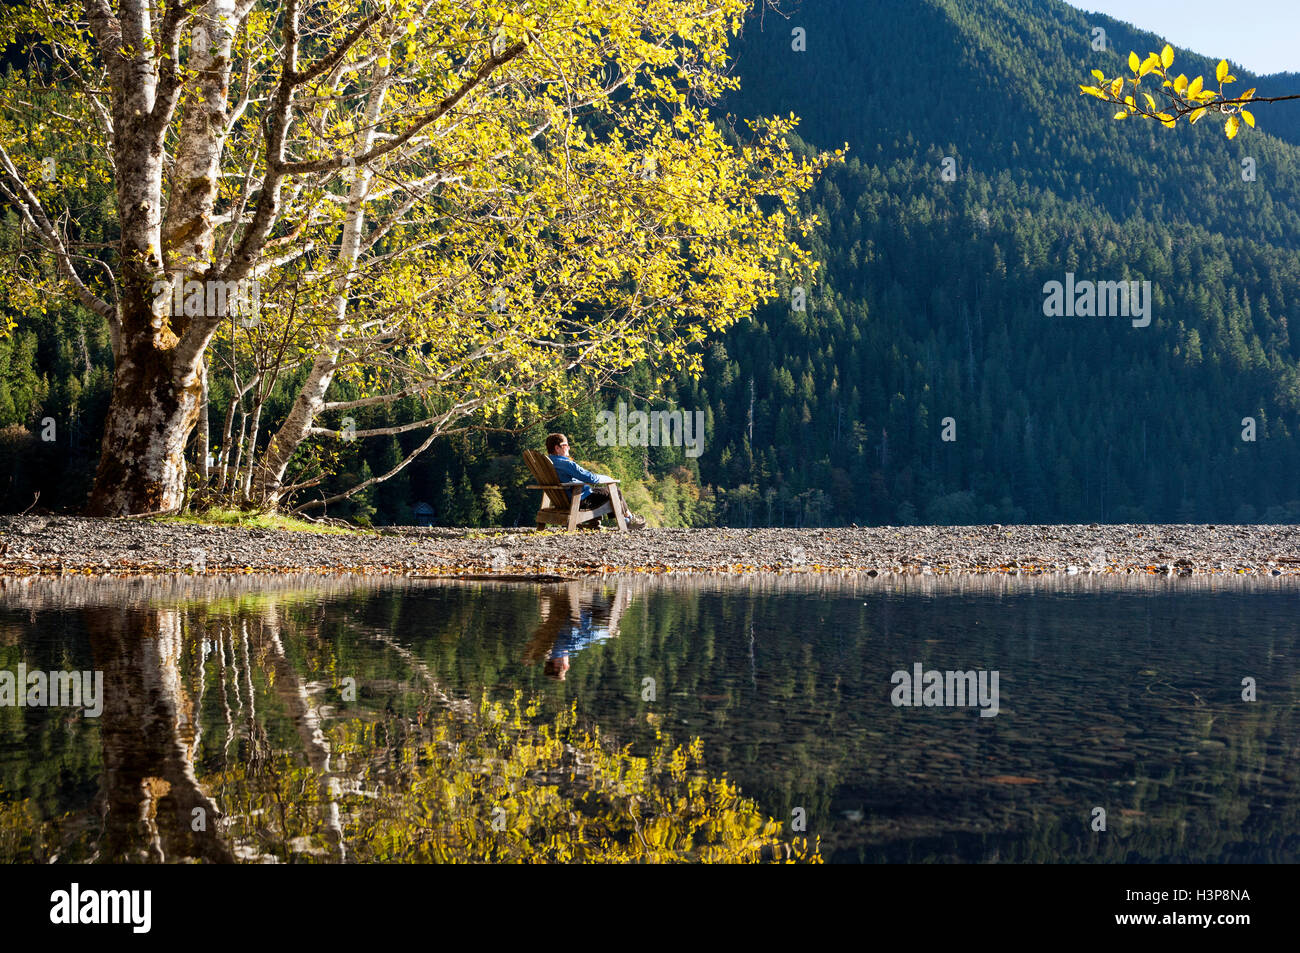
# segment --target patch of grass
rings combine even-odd
[[[243,511],[229,508],[212,508],[204,511],[157,518],[158,522],[206,525],[233,526],[242,528],[272,530],[290,532],[307,532],[325,534],[360,535],[374,535],[375,531],[361,527],[344,527],[327,524],[320,524],[284,515]]]

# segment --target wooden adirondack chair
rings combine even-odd
[[[552,462],[546,455],[534,450],[523,450],[524,460],[538,483],[527,488],[543,491],[542,505],[535,517],[537,530],[545,529],[547,525],[564,525],[569,530],[575,530],[580,525],[613,513],[620,531],[627,532],[628,528],[618,482],[589,484],[579,482],[561,483]],[[581,497],[580,489],[584,486],[598,486],[609,493],[610,500],[593,509],[580,509]]]

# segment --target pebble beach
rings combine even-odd
[[[581,574],[606,572],[731,573],[998,574],[1300,575],[1300,525],[1066,525],[894,526],[807,529],[767,528],[650,529],[625,533],[612,530],[457,529],[422,527],[384,527],[376,530],[339,533],[273,530],[136,519],[98,519],[68,516],[0,516],[0,575],[201,573],[205,574],[302,572],[423,575],[477,573],[498,575]]]

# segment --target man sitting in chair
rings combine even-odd
[[[570,458],[570,446],[566,436],[560,433],[552,433],[547,437],[546,446],[548,456],[554,467],[561,482],[609,483],[614,479],[606,475],[597,474],[585,469]],[[580,509],[594,509],[611,500],[607,491],[585,485],[582,489]],[[632,514],[624,502],[624,515],[631,528],[640,529],[645,527],[645,519]]]

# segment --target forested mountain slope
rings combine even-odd
[[[1300,347],[1287,326],[1300,289],[1300,150],[1267,132],[1292,103],[1260,108],[1260,128],[1227,142],[1216,120],[1170,130],[1153,123],[1113,121],[1107,108],[1077,91],[1093,66],[1115,76],[1129,50],[1160,49],[1162,40],[1051,0],[893,0],[868,4],[808,0],[787,22],[771,16],[744,37],[738,57],[744,92],[727,106],[736,115],[797,112],[805,140],[822,149],[849,143],[851,161],[826,175],[810,201],[825,223],[813,246],[826,267],[801,314],[784,301],[771,304],[714,350],[705,379],[677,394],[682,406],[710,406],[715,427],[700,465],[702,482],[756,490],[730,496],[731,521],[956,521],[1300,518],[1296,432]],[[1045,317],[1043,284],[1076,279],[1151,281],[1151,323],[1140,328],[1124,317]],[[1177,69],[1213,75],[1214,62],[1179,51]],[[1093,27],[1106,30],[1109,51],[1092,51]],[[805,29],[806,52],[791,50],[794,28]],[[1244,417],[1255,418],[1255,442],[1242,440]],[[945,156],[955,160],[953,181],[942,176]],[[748,438],[751,379],[754,397],[752,445]],[[1244,88],[1257,84],[1249,73],[1234,68]]]

